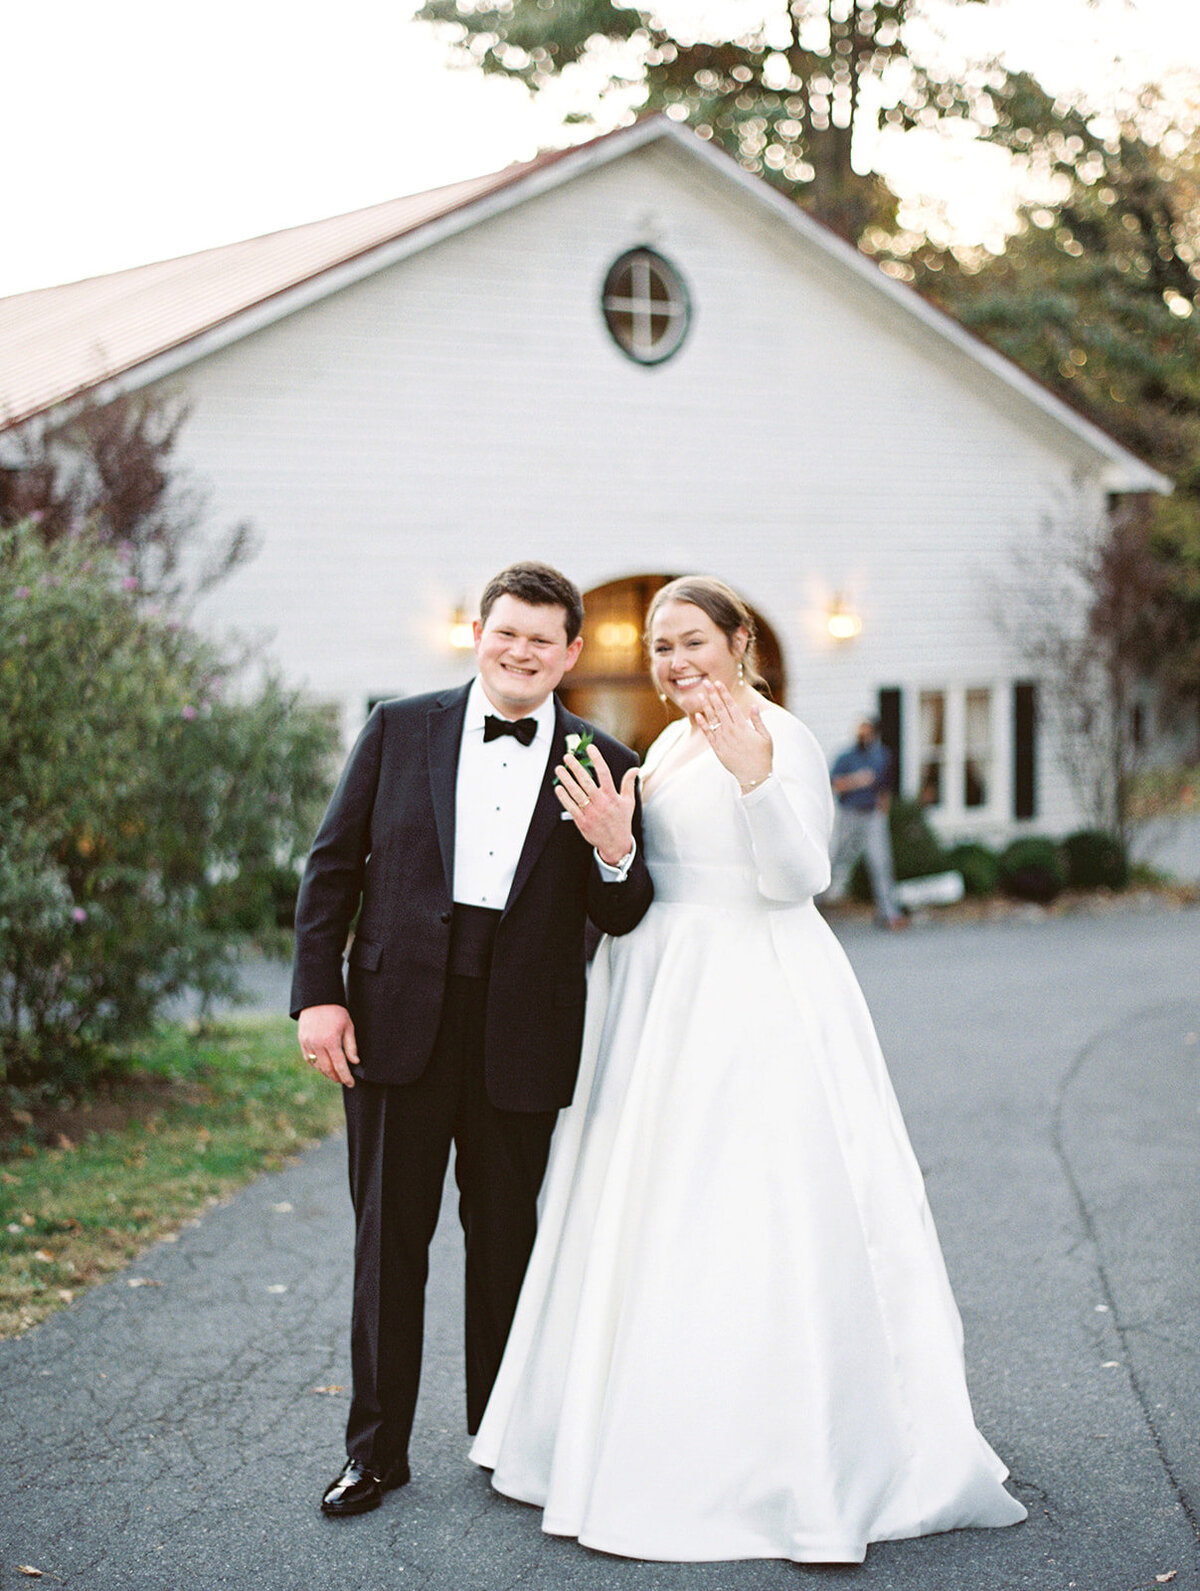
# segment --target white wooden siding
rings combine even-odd
[[[997,773],[1008,782],[1009,683],[1028,672],[988,619],[988,600],[1015,544],[1037,535],[1045,516],[1075,510],[1080,493],[1101,512],[1100,460],[976,366],[746,204],[671,146],[655,145],[580,177],[223,349],[173,380],[195,406],[180,446],[211,490],[214,521],[250,517],[263,538],[259,555],[201,606],[203,623],[264,636],[289,676],[342,703],[348,734],[358,728],[368,697],[428,689],[468,677],[472,664],[444,641],[452,608],[474,601],[487,576],[516,557],[544,557],[587,587],[634,573],[711,571],[731,580],[773,625],[784,647],[789,706],[807,720],[832,756],[883,685],[903,686],[910,725],[918,687],[991,684],[996,694]],[[618,351],[602,323],[599,292],[612,259],[638,243],[659,248],[686,279],[695,321],[681,351],[663,366],[640,368]],[[1076,817],[1048,745],[1039,752],[1039,830],[1064,830]],[[824,610],[837,592],[863,616],[862,637],[839,646],[824,633]]]

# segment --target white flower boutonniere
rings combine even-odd
[[[566,750],[568,754],[573,754],[584,770],[590,773],[594,773],[594,769],[589,756],[589,749],[594,739],[594,731],[588,730],[582,733],[574,733],[566,736]]]
[[[573,755],[584,770],[595,778],[595,771],[588,752],[594,738],[593,731],[587,730],[581,733],[570,733],[565,738],[566,753]],[[571,814],[565,810],[561,815],[562,820],[570,821]],[[553,782],[556,787],[561,783],[557,775]]]

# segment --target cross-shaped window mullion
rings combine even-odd
[[[657,362],[675,350],[684,336],[688,320],[688,306],[667,265],[653,256],[632,253],[619,262],[610,273],[602,304],[611,332],[618,343],[631,357],[644,363]]]

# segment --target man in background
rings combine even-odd
[[[880,925],[889,928],[903,927],[906,921],[895,900],[893,866],[888,815],[892,791],[892,756],[880,739],[878,719],[867,717],[858,726],[855,744],[837,756],[830,773],[838,808],[831,885],[824,899],[835,902],[845,895],[854,866],[861,855],[865,860]]]

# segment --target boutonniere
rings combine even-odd
[[[574,755],[584,770],[595,778],[594,768],[588,753],[594,738],[594,732],[590,729],[580,733],[570,733],[565,738],[566,753]],[[562,820],[571,821],[571,814],[564,810],[560,815]],[[556,775],[553,784],[557,787],[561,782]]]
[[[580,733],[568,734],[565,739],[566,753],[574,756],[584,771],[594,776],[594,768],[589,755],[589,749],[594,739],[594,732],[590,729]],[[560,782],[556,776],[554,782],[556,786]]]

